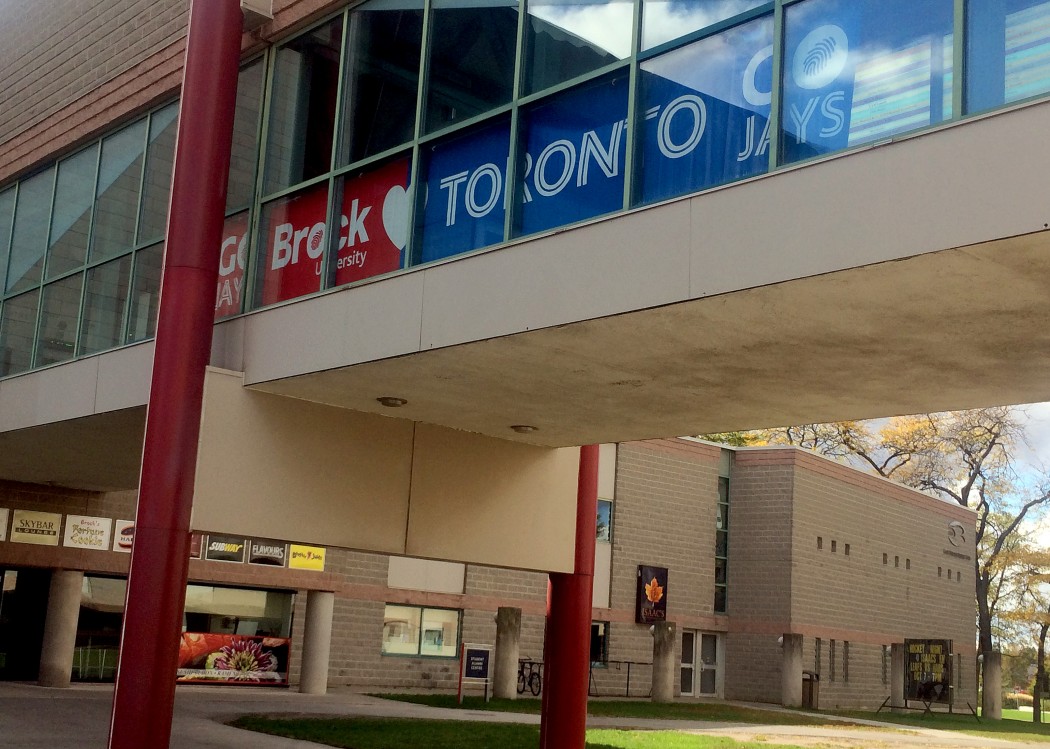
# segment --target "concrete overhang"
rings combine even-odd
[[[1037,136],[1050,126],[1050,104],[1044,101],[660,205],[256,312],[218,326],[213,365],[244,372],[246,385],[259,391],[539,445],[563,446],[1050,399],[1050,335],[1046,311],[1050,288],[1050,149]],[[133,347],[0,382],[0,478],[62,482],[85,467],[62,466],[65,453],[87,439],[128,452],[91,478],[101,486],[134,486],[142,410],[148,390],[151,347]],[[375,398],[394,395],[409,401],[402,409],[382,408]],[[526,435],[509,429],[517,423],[539,427]],[[128,411],[115,422],[101,418],[116,411]]]

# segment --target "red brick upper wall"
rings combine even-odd
[[[189,4],[188,0],[41,0],[17,4],[0,2],[0,185],[13,178],[97,135],[176,93],[180,84]],[[275,20],[243,38],[242,47],[246,56],[345,3],[331,0],[274,0]]]

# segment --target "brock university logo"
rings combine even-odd
[[[813,90],[823,88],[835,80],[845,68],[848,59],[849,43],[845,31],[837,25],[827,24],[815,29],[805,36],[795,51],[792,64],[792,74],[797,85],[802,89]]]

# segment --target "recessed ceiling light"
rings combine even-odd
[[[538,427],[530,425],[520,424],[510,426],[513,431],[524,434],[533,432],[538,431]]]
[[[388,396],[377,397],[376,399],[382,406],[394,408],[403,406],[407,404],[407,400],[398,397]]]

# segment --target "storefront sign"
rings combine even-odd
[[[243,563],[245,559],[245,551],[246,543],[244,537],[238,537],[210,534],[208,538],[205,553],[205,559],[211,561],[217,561]]]
[[[268,539],[253,539],[250,544],[248,562],[253,564],[284,567],[287,556],[287,543]]]
[[[9,509],[0,509],[0,541],[4,541],[7,539],[7,535],[10,513]]]
[[[636,623],[650,623],[666,621],[667,613],[667,596],[668,574],[667,568],[639,565],[637,573],[636,618]]]
[[[59,534],[62,518],[60,514],[18,510],[14,510],[10,541],[14,542],[53,546],[59,546]]]
[[[125,553],[130,553],[133,545],[135,528],[133,520],[116,520],[114,529],[112,550]]]
[[[69,515],[66,519],[65,529],[63,539],[63,545],[70,547],[101,550],[105,551],[110,549],[112,521],[110,518]]]
[[[324,571],[326,551],[325,547],[320,547],[291,544],[289,551],[288,567],[292,569],[297,569],[317,571]]]
[[[198,633],[186,632],[181,635],[177,672],[177,682],[185,683],[251,684],[286,685],[288,681],[288,666],[291,641],[286,638],[263,637],[215,633]]]
[[[920,700],[926,703],[936,702],[949,703],[951,698],[952,644],[952,640],[904,640],[906,654],[905,695],[906,699]]]

